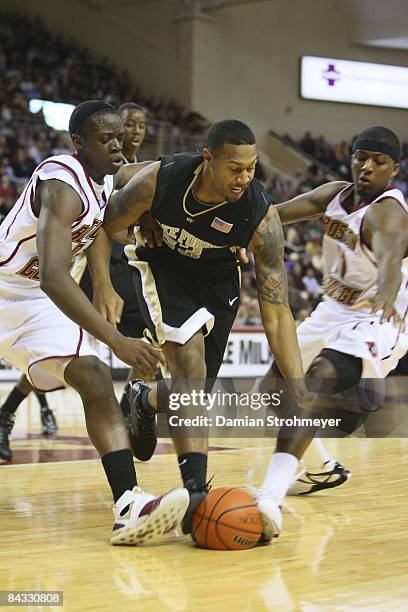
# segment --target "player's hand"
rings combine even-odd
[[[163,242],[163,231],[159,223],[151,216],[150,211],[146,211],[139,219],[140,227],[140,232],[145,245],[151,248],[157,246],[161,246]]]
[[[238,247],[236,251],[236,255],[240,263],[244,264],[248,264],[249,262],[249,257],[248,257],[246,249],[242,247]]]
[[[109,285],[105,285],[95,290],[93,298],[93,305],[104,318],[116,328],[121,319],[124,303],[121,297],[116,292],[111,284]]]
[[[155,377],[155,372],[158,362],[165,364],[165,360],[163,352],[159,349],[154,348],[149,344],[140,340],[126,337],[118,333],[118,337],[111,347],[116,356],[122,361],[131,366],[139,372],[141,377],[146,380],[151,380]]]
[[[124,245],[131,244],[135,244],[135,241],[134,226],[130,226],[128,229],[124,229],[114,234],[113,239],[117,242]]]
[[[400,331],[405,331],[405,321],[402,320],[394,305],[394,302],[386,298],[384,299],[379,293],[372,299],[364,299],[357,302],[351,307],[351,310],[356,311],[363,309],[368,309],[373,315],[381,311],[382,313],[380,323],[391,322],[392,319],[394,324]]]

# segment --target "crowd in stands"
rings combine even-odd
[[[69,152],[72,147],[67,133],[54,130],[45,124],[42,114],[31,114],[28,109],[29,99],[36,98],[77,104],[85,99],[104,98],[116,106],[129,100],[137,101],[147,110],[147,129],[152,129],[153,119],[164,121],[192,136],[206,132],[209,123],[201,116],[188,111],[173,101],[147,97],[131,83],[128,73],[115,68],[106,58],[96,59],[85,49],[80,48],[75,42],[66,40],[47,31],[41,20],[20,15],[0,13],[0,222],[13,205],[37,164],[48,156]],[[285,228],[285,246],[290,302],[296,320],[300,322],[306,318],[321,298],[320,284],[322,273],[321,226],[318,221],[305,224],[295,224]],[[305,173],[298,172],[290,181],[277,176],[266,178],[259,167],[258,176],[276,202],[282,202],[328,181],[325,167],[345,180],[350,180],[349,169],[350,142],[343,141],[336,145],[329,144],[323,136],[314,137],[307,131],[300,142],[293,144],[315,159]],[[244,267],[242,277],[242,298],[236,325],[260,325],[261,321],[252,262]],[[407,195],[408,191],[408,145],[404,144],[400,175],[393,183]]]
[[[308,316],[321,299],[321,283],[323,268],[322,250],[321,246],[322,236],[321,223],[317,221],[299,224],[293,224],[284,228],[285,238],[285,263],[288,277],[289,293],[289,302],[296,321],[300,323]],[[242,275],[242,285],[241,302],[235,326],[261,325],[261,319],[257,297],[254,273],[254,264],[252,260],[248,265],[243,266]],[[295,191],[291,196],[297,195]]]
[[[176,132],[182,132],[192,136],[206,131],[208,123],[201,115],[187,110],[173,100],[166,101],[162,98],[146,97],[140,89],[132,84],[128,72],[117,69],[107,58],[95,59],[87,49],[80,48],[76,43],[51,34],[40,19],[12,13],[0,13],[0,219],[7,213],[36,165],[47,156],[70,151],[70,142],[68,136],[50,128],[45,124],[42,114],[34,115],[29,112],[29,100],[35,98],[52,101],[77,104],[85,99],[105,99],[117,106],[129,100],[135,100],[147,110],[150,134],[155,128],[155,120],[166,122]]]
[[[79,47],[75,42],[49,32],[40,18],[33,18],[19,14],[7,13],[0,15],[0,72],[4,75],[3,92],[30,99],[36,98],[77,104],[85,99],[104,99],[116,106],[130,100],[137,100],[148,112],[150,119],[165,121],[192,134],[204,132],[209,123],[200,114],[188,110],[174,100],[166,100],[161,97],[147,97],[140,89],[131,82],[129,73],[114,66],[107,57],[96,59],[87,49]],[[21,105],[21,100],[13,100]]]

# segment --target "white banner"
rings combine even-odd
[[[266,371],[271,360],[271,356],[266,337],[263,331],[258,329],[250,328],[242,330],[242,328],[238,331],[233,331],[230,335],[227,345],[222,366],[219,375],[221,377],[251,377],[262,376]],[[101,356],[104,361],[113,368],[118,369],[127,368],[128,366],[116,358],[107,347],[102,345]],[[7,366],[4,362],[0,362],[0,380],[7,381],[15,381],[21,376],[20,372],[14,368]]]
[[[263,331],[252,331],[250,327],[248,331],[233,331],[230,335],[225,352],[222,366],[219,375],[221,377],[252,377],[261,376],[265,374],[271,361],[271,355],[265,333]]]
[[[313,56],[301,56],[301,94],[302,98],[317,100],[332,101],[400,108],[408,108],[408,67]]]

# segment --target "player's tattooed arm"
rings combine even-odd
[[[402,282],[401,264],[403,259],[408,256],[408,215],[401,205],[395,200],[391,198],[387,198],[370,206],[364,218],[362,228],[362,237],[365,243],[374,253],[378,268],[377,293],[372,299],[363,299],[355,304],[351,309],[369,308],[373,314],[382,310],[381,322],[392,321],[400,328],[404,328],[404,323],[395,308],[394,304]]]
[[[267,214],[255,231],[248,248],[254,252],[255,260],[255,270],[259,302],[263,325],[266,333],[271,351],[282,374],[290,386],[299,405],[310,408],[311,399],[304,382],[304,376],[301,358],[297,340],[295,323],[288,302],[288,287],[287,276],[284,261],[284,237],[281,223],[275,207],[271,206]]]
[[[288,291],[287,278],[283,255],[284,251],[284,238],[282,226],[277,214],[275,207],[271,206],[267,214],[255,231],[249,246],[250,249],[254,252],[256,265],[256,277],[259,300],[272,304],[281,304],[288,305]]]
[[[344,181],[335,181],[320,186],[308,192],[295,197],[276,206],[282,224],[287,224],[303,220],[315,219],[321,217],[324,213],[329,203],[340,190],[350,184]]]
[[[136,174],[121,188],[113,193],[110,198],[107,207],[104,219],[104,227],[109,235],[113,237],[118,233],[138,223],[139,219],[143,213],[151,208],[156,190],[157,175],[160,167],[160,162],[154,162],[144,167],[141,171]]]

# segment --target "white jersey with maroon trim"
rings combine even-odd
[[[106,205],[113,189],[113,176],[107,175],[100,186],[93,181],[80,161],[75,155],[58,155],[45,160],[37,167],[20,197],[0,226],[0,293],[5,297],[29,297],[30,299],[44,295],[40,288],[38,255],[36,243],[36,236],[38,219],[34,212],[33,207],[38,180],[43,181],[55,179],[66,183],[78,193],[83,205],[82,212],[72,225],[72,262],[76,255],[88,247],[95,238],[102,223]]]
[[[350,306],[360,299],[371,298],[375,296],[377,289],[378,268],[374,254],[363,242],[361,232],[364,217],[369,209],[370,204],[349,213],[345,210],[341,203],[346,191],[350,189],[350,185],[340,191],[329,204],[323,218],[324,233],[323,244],[324,277],[323,288],[325,296]],[[401,316],[406,316],[408,304],[408,257],[402,261],[402,283],[395,305]],[[387,190],[376,198],[371,204],[390,198],[397,200],[408,214],[408,206],[401,191],[394,188]]]

